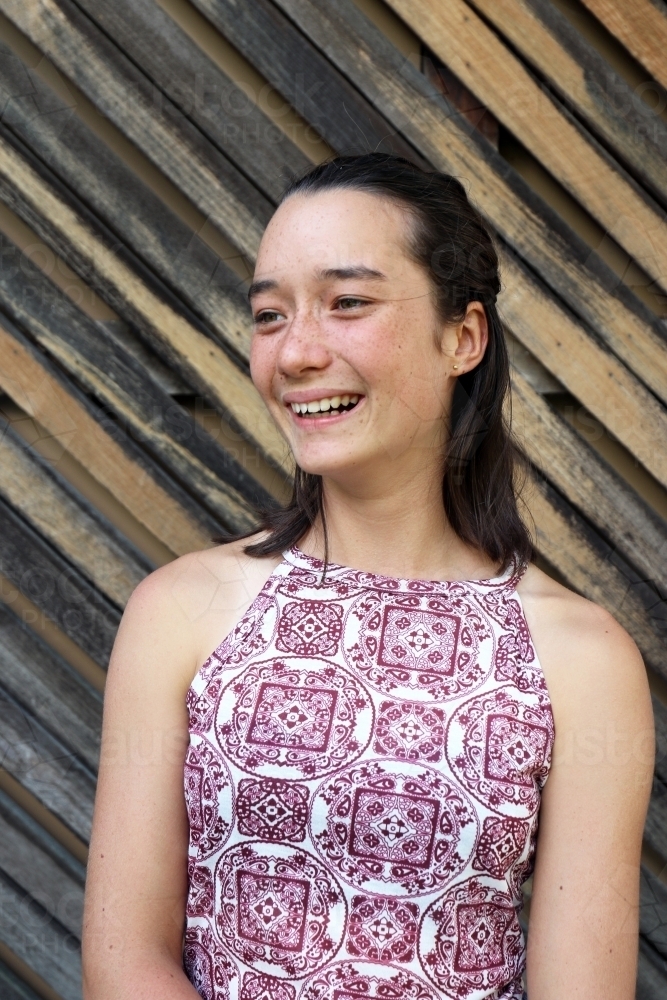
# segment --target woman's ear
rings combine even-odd
[[[453,348],[453,374],[460,375],[476,367],[482,359],[488,344],[488,320],[483,302],[471,301],[467,306],[464,318],[455,326],[454,331],[456,343],[452,344]]]

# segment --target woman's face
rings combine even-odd
[[[333,190],[310,195],[293,195],[276,211],[263,237],[250,296],[255,324],[251,352],[251,377],[292,448],[296,461],[305,471],[340,479],[383,469],[397,471],[397,463],[406,462],[409,456],[439,461],[443,450],[445,420],[453,391],[452,365],[462,359],[460,333],[437,318],[429,276],[405,253],[410,221],[404,209],[390,199],[354,190]]]

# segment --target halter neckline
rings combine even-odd
[[[368,585],[380,589],[403,590],[447,590],[456,586],[468,586],[476,588],[501,588],[510,585],[514,588],[519,582],[525,571],[525,567],[517,567],[512,562],[503,573],[498,576],[482,579],[431,580],[394,577],[336,563],[329,561],[326,568],[328,577],[339,579],[353,576],[357,583],[362,581]],[[324,567],[323,560],[306,554],[296,544],[282,552],[283,559],[292,565],[315,574],[322,574]]]

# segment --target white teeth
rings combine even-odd
[[[290,405],[293,412],[302,415],[309,413],[313,414],[338,409],[342,406],[355,405],[361,397],[357,394],[345,394],[343,395],[300,403],[291,403]]]

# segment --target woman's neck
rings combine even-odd
[[[418,475],[414,481],[375,491],[367,489],[350,491],[329,480],[324,481],[324,509],[328,541],[328,558],[331,562],[393,577],[409,579],[475,579],[494,576],[498,568],[486,555],[470,547],[457,536],[446,517],[439,480],[430,479],[430,486]],[[324,534],[320,520],[299,543],[305,553],[320,558],[324,557]]]

